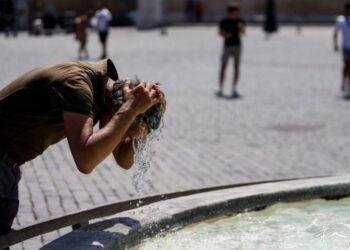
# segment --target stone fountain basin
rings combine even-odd
[[[76,250],[99,249],[125,249],[137,245],[143,240],[164,232],[225,214],[232,214],[255,210],[259,210],[280,202],[291,202],[321,198],[332,199],[337,199],[350,196],[350,175],[345,176],[327,177],[293,180],[251,185],[226,189],[181,197],[154,203],[146,206],[116,214],[111,217],[74,231],[44,246],[42,249],[54,249],[65,250],[72,249]]]

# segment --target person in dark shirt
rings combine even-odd
[[[220,21],[219,28],[219,33],[224,39],[224,45],[221,64],[219,80],[219,90],[217,94],[219,96],[223,96],[223,85],[225,77],[225,73],[227,64],[230,57],[234,57],[234,73],[232,95],[233,98],[239,97],[237,90],[237,86],[239,78],[239,73],[241,53],[241,34],[244,34],[245,30],[245,23],[240,17],[240,12],[239,5],[230,3],[227,8],[228,13],[227,17]]]

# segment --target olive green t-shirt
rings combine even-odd
[[[73,112],[86,115],[93,117],[95,123],[99,120],[99,116],[105,102],[105,88],[109,77],[115,80],[118,78],[117,72],[111,60],[107,59],[97,62],[66,62],[58,64],[41,67],[28,72],[11,83],[0,91],[0,152],[6,152],[10,158],[20,164],[28,161],[43,153],[49,146],[58,142],[66,137],[63,120],[63,112]]]

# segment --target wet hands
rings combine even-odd
[[[159,85],[158,83],[154,85],[153,86],[155,90],[157,90],[159,99],[160,109],[162,113],[163,111],[163,114],[166,110],[166,101],[164,92],[161,90]]]
[[[161,109],[165,111],[166,107],[165,95],[157,84],[150,84],[143,81],[138,85],[134,87],[130,80],[126,80],[123,89],[124,102],[123,105],[130,109],[136,116],[143,113],[156,104],[160,104]]]

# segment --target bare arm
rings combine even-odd
[[[142,138],[143,140],[147,140],[148,130],[146,124],[133,124],[126,133],[126,137],[123,140],[113,152],[113,155],[118,165],[125,169],[129,169],[133,166],[134,162],[134,153],[133,140],[136,138]],[[135,145],[136,147],[139,145]]]
[[[120,111],[114,115],[108,124],[102,129],[101,129],[96,132],[93,131],[93,120],[91,117],[74,113],[66,112],[63,114],[66,133],[69,144],[73,157],[78,168],[83,173],[88,174],[103,160],[113,151],[120,142],[124,134],[134,119],[135,115],[129,111]]]
[[[120,166],[124,169],[130,169],[132,166],[134,162],[134,150],[132,144],[132,138],[128,137],[113,151],[113,156],[115,160],[118,164]]]

